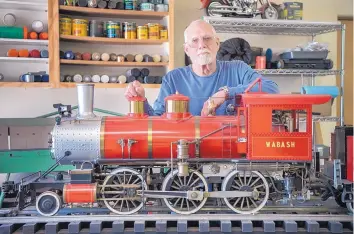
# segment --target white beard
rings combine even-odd
[[[200,65],[206,65],[211,63],[212,62],[212,58],[211,54],[207,53],[206,53],[199,55],[195,62]]]

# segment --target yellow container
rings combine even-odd
[[[146,26],[138,26],[137,31],[137,39],[148,39],[148,27]]]
[[[72,22],[71,18],[65,17],[61,17],[60,20],[59,25],[60,23],[59,27],[60,35],[71,35],[72,31]]]
[[[77,36],[87,36],[88,34],[88,20],[80,19],[73,19],[72,22],[72,35]]]
[[[149,35],[149,39],[153,39],[158,40],[160,38],[159,33],[159,26],[158,24],[150,23],[148,25]]]
[[[168,30],[160,30],[160,39],[168,39]]]

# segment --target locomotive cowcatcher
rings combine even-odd
[[[321,194],[324,200],[333,195],[339,204],[346,206],[352,210],[352,189],[353,185],[352,168],[348,165],[353,162],[353,154],[346,153],[352,144],[346,142],[343,149],[342,142],[352,135],[352,127],[337,127],[333,138],[336,149],[333,153],[332,160],[326,163],[324,173],[318,169],[312,148],[312,105],[327,103],[332,97],[327,95],[291,94],[269,94],[261,92],[261,82],[258,78],[244,93],[232,97],[232,104],[228,105],[229,114],[224,116],[192,116],[188,111],[190,98],[178,93],[168,96],[165,100],[165,113],[161,116],[146,116],[144,106],[145,98],[135,97],[129,101],[129,113],[124,116],[98,116],[93,113],[94,99],[94,84],[77,84],[78,100],[79,108],[76,116],[71,116],[70,106],[59,106],[60,114],[52,131],[49,146],[56,163],[46,171],[33,174],[25,178],[18,184],[5,183],[2,188],[5,198],[14,194],[18,197],[17,209],[21,210],[30,205],[35,205],[37,210],[41,215],[50,216],[57,214],[62,207],[105,207],[115,214],[125,215],[142,212],[149,206],[165,206],[172,212],[180,214],[190,214],[201,212],[203,207],[226,208],[230,212],[245,214],[256,213],[268,204],[292,204],[309,200],[314,191]],[[57,165],[74,165],[76,169],[55,173],[55,179],[47,177]]]

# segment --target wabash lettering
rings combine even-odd
[[[266,147],[269,148],[295,148],[295,142],[287,141],[267,141],[266,143]]]

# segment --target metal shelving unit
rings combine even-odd
[[[316,35],[339,31],[341,31],[341,59],[340,70],[314,70],[280,69],[274,69],[256,70],[263,75],[295,75],[303,77],[304,76],[311,76],[311,85],[315,85],[315,76],[340,75],[341,82],[340,91],[340,117],[319,117],[317,116],[313,118],[313,122],[321,122],[325,121],[336,122],[340,121],[340,126],[344,126],[344,100],[343,96],[344,76],[344,62],[345,34],[345,25],[343,25],[339,22],[315,22],[291,20],[278,20],[256,19],[236,18],[203,16],[203,19],[207,22],[214,26],[217,33],[253,34],[273,35],[306,36],[311,36],[313,40]]]

